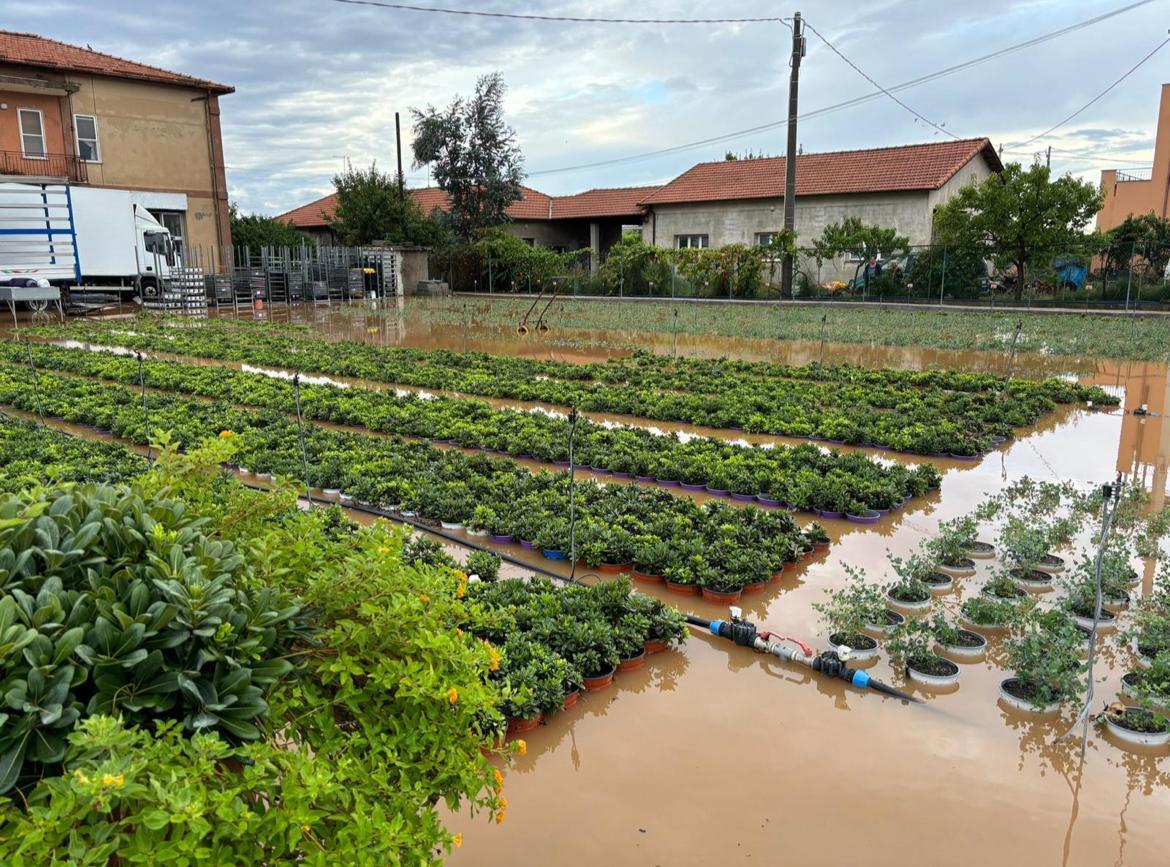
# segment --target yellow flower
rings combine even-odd
[[[464,633],[462,629],[457,627],[455,630],[455,635],[458,637],[462,637]]]
[[[506,798],[501,796],[499,802],[495,820],[497,824],[502,823],[506,817],[508,802]]]
[[[500,654],[494,647],[489,649],[489,661],[490,659],[489,667],[490,671],[494,672],[499,670],[501,658]]]
[[[516,745],[517,753],[522,757],[526,755],[527,749],[527,745],[525,739],[516,739]]]
[[[456,833],[451,841],[456,849],[460,848],[463,844],[463,835],[460,833]]]
[[[88,783],[89,779],[85,773],[79,769],[75,769],[72,774],[74,779],[79,783],[84,785]]]
[[[502,790],[504,779],[501,772],[497,769],[493,769],[493,773],[495,784],[494,788],[497,793]]]
[[[495,819],[496,824],[501,824],[504,820],[506,816],[506,810],[501,810],[497,812]]]
[[[311,827],[309,825],[305,824],[306,825],[302,825],[302,830],[304,833],[308,833],[311,831]]]
[[[382,555],[387,555],[391,553],[391,549],[387,546],[379,546],[379,553],[384,554]]]
[[[229,439],[234,438],[236,434],[230,430],[224,430],[219,433],[219,438],[224,439]]]
[[[455,575],[461,583],[465,583],[469,580],[467,574],[459,570],[455,570]]]
[[[419,594],[418,599],[424,603],[429,603],[430,599],[429,595],[425,594]]]
[[[450,704],[453,705],[457,703],[458,699],[458,693],[456,687],[451,687],[447,692],[447,698]]]
[[[116,775],[105,774],[102,778],[102,785],[108,787],[121,788],[124,784],[124,775],[120,774]]]
[[[460,583],[457,588],[456,593],[457,598],[461,598],[465,597],[466,593],[466,584]]]

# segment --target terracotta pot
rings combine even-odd
[[[644,649],[642,653],[630,658],[621,660],[617,667],[617,672],[627,672],[636,670],[642,667],[645,662],[646,652]]]
[[[666,651],[669,646],[667,642],[652,640],[645,642],[644,646],[646,655],[651,655]]]
[[[562,708],[564,710],[568,710],[577,704],[581,695],[580,690],[576,690],[571,693],[566,694]]]
[[[815,542],[813,546],[815,551],[821,551],[828,550],[830,546],[830,542]]]
[[[701,589],[696,585],[692,585],[673,582],[665,579],[665,584],[668,591],[679,595],[694,596],[700,595]]]
[[[705,587],[701,587],[701,594],[704,600],[715,602],[721,602],[730,603],[739,601],[742,596],[742,588],[734,591],[718,591]]]
[[[746,583],[743,587],[742,592],[746,594],[755,594],[763,592],[771,579],[769,581],[759,582],[754,582]]]
[[[594,677],[585,677],[583,680],[583,687],[586,692],[591,692],[603,690],[612,684],[616,670],[616,668],[605,674]]]
[[[663,576],[642,572],[635,569],[632,574],[633,578],[637,581],[648,584],[661,584],[665,582]]]
[[[536,716],[528,719],[509,719],[507,732],[508,738],[535,730],[540,724],[543,718],[543,712],[538,712]]]
[[[784,571],[784,567],[772,573],[770,581],[773,582],[778,581],[782,578]]]
[[[634,567],[633,562],[619,564],[601,563],[596,567],[597,571],[604,574],[612,574],[629,573],[633,571]]]

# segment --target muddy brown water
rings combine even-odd
[[[1060,740],[1073,715],[1046,720],[1009,710],[997,702],[1001,640],[993,638],[987,661],[961,664],[960,688],[943,696],[908,687],[927,701],[918,707],[866,693],[695,632],[682,649],[652,656],[643,670],[621,674],[609,690],[589,695],[527,736],[528,753],[505,771],[509,810],[503,825],[456,811],[448,822],[465,840],[449,862],[455,865],[696,865],[716,862],[771,865],[908,864],[1163,865],[1170,812],[1170,757],[1160,751],[1126,752],[1093,727],[1082,757],[1079,738]],[[875,581],[885,581],[885,553],[908,554],[944,520],[967,513],[984,496],[1024,476],[1099,484],[1121,471],[1142,480],[1158,506],[1165,503],[1170,455],[1170,426],[1161,418],[1068,410],[1053,415],[977,464],[942,462],[942,490],[871,527],[826,521],[834,546],[760,595],[744,597],[745,613],[761,626],[825,646],[812,604],[843,583],[842,563],[858,565]],[[1128,411],[1143,403],[1158,414],[1170,410],[1170,378],[1165,364],[1020,357],[1015,370],[1030,374],[1079,373],[1081,380],[1118,389]],[[1001,354],[826,346],[826,360],[911,367],[1005,370]],[[1132,666],[1131,653],[1109,637],[1098,661],[1095,710],[1114,698],[1121,675]],[[995,563],[980,561],[976,577],[956,579],[956,591],[934,602],[951,610],[980,587]],[[530,354],[534,346],[503,335],[479,335],[466,348]],[[726,607],[649,589],[683,610],[708,618],[726,615]],[[428,331],[398,342],[455,348],[469,336]],[[723,340],[707,348],[730,357],[757,357],[739,340]],[[797,362],[808,348],[775,343],[763,357]],[[866,669],[872,676],[900,685],[884,656]],[[509,552],[545,567],[558,565],[511,545]],[[1145,564],[1142,592],[1149,592],[1156,567]],[[579,353],[593,359],[611,352],[603,348]],[[323,330],[342,326],[333,312]]]

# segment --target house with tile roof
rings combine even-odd
[[[795,220],[798,243],[805,244],[820,236],[826,226],[852,216],[866,223],[896,230],[916,246],[932,242],[934,211],[964,185],[1002,170],[1000,159],[987,137],[871,149],[798,155]],[[767,244],[783,225],[786,158],[778,157],[700,163],[639,201],[646,210],[642,233],[646,243],[662,247],[718,247],[730,244]],[[830,279],[853,274],[855,266],[840,262],[829,264],[816,279]]]
[[[234,91],[230,86],[33,34],[0,30],[0,177],[9,180],[36,179],[132,191],[135,203],[144,206],[169,229],[180,247],[200,248],[212,259],[203,263],[214,267],[218,251],[231,245],[228,197],[220,123],[219,98]]]
[[[522,196],[506,210],[510,219],[506,227],[507,231],[533,245],[548,247],[565,252],[591,248],[594,252],[593,260],[595,265],[621,236],[623,229],[641,227],[646,210],[639,202],[659,189],[653,186],[599,189],[568,196],[551,196],[526,186],[521,188]],[[335,237],[331,228],[338,197],[334,193],[280,215],[276,219],[292,224],[322,243],[332,243]],[[438,188],[431,187],[408,191],[426,215],[449,208],[448,196]]]

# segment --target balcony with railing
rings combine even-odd
[[[41,156],[27,155],[19,151],[0,151],[0,176],[15,176],[38,177],[67,180],[72,183],[87,183],[87,163],[74,155],[47,153]]]
[[[1147,167],[1143,168],[1134,168],[1122,170],[1117,170],[1115,178],[1117,182],[1131,182],[1148,181],[1152,180],[1152,167]]]

